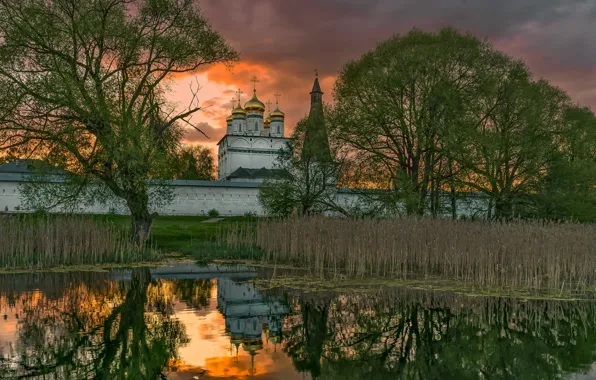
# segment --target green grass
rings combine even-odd
[[[225,217],[222,221],[214,223],[202,223],[211,218],[206,216],[158,216],[152,225],[151,240],[156,248],[168,255],[181,254],[200,261],[219,259],[253,259],[255,252],[245,249],[230,249],[215,242],[218,229],[224,228],[228,225],[257,223],[257,218],[240,216],[232,217]],[[92,215],[94,219],[110,222],[124,229],[129,229],[131,221],[129,216],[119,215]]]

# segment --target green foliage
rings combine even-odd
[[[200,110],[195,93],[190,105],[183,110],[166,100],[169,82],[175,74],[193,72],[206,65],[217,63],[233,63],[238,55],[207,22],[194,0],[83,0],[79,1],[59,0],[49,2],[26,0],[0,2],[0,88],[0,120],[4,154],[35,155],[74,173],[66,178],[72,186],[63,186],[60,191],[47,190],[48,196],[57,196],[60,203],[77,203],[84,188],[98,183],[128,208],[133,217],[132,238],[141,242],[148,238],[154,216],[150,211],[149,180],[163,178],[170,170],[171,159],[177,152],[177,145],[190,116]],[[168,194],[169,187],[162,187],[157,195]]]
[[[214,209],[212,209],[208,211],[208,216],[212,218],[219,217],[220,214],[218,210]]]
[[[282,169],[285,174],[279,177],[265,180],[260,188],[259,199],[262,205],[269,215],[278,216],[287,216],[295,212],[301,215],[323,213],[329,211],[346,212],[337,202],[336,181],[341,172],[341,159],[332,160],[333,153],[315,154],[309,149],[309,145],[303,145],[307,131],[318,130],[311,126],[318,121],[311,118],[304,118],[298,124],[292,137],[292,142],[279,152],[275,168]]]
[[[483,215],[499,218],[527,215],[546,217],[590,219],[581,208],[589,207],[587,214],[595,214],[592,198],[594,157],[586,154],[584,160],[571,151],[592,152],[596,149],[596,141],[592,136],[596,123],[592,112],[572,105],[567,95],[543,80],[535,81],[524,64],[496,51],[487,41],[447,28],[437,33],[429,33],[414,29],[406,35],[396,35],[378,45],[376,49],[345,65],[336,82],[334,90],[335,104],[327,119],[331,135],[346,147],[351,162],[347,182],[364,187],[390,189],[393,195],[379,193],[375,200],[385,205],[385,209],[395,213],[404,208],[407,214],[440,214],[445,205],[441,201],[440,193],[450,194],[452,217],[457,218],[456,192],[472,191],[484,194],[489,201]],[[578,136],[583,134],[582,147],[578,147]]]
[[[175,157],[175,161],[173,166],[174,172],[172,176],[174,179],[185,180],[204,180],[211,181],[216,179],[215,172],[215,161],[210,148],[199,145],[183,146]]]

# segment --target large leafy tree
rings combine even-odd
[[[507,218],[519,213],[519,209],[526,207],[530,201],[529,195],[539,192],[544,176],[556,150],[555,139],[556,131],[560,129],[563,113],[568,101],[566,94],[543,81],[531,82],[526,68],[516,62],[503,65],[504,70],[496,73],[494,85],[482,90],[469,115],[470,118],[461,130],[461,144],[455,155],[456,159],[465,169],[465,177],[461,180],[468,188],[486,194],[490,200],[489,217],[493,210],[495,218]]]
[[[173,75],[192,72],[206,65],[217,63],[232,63],[238,55],[208,23],[194,0],[22,0],[0,0],[0,100],[0,146],[4,151],[17,149],[20,155],[35,155],[73,171],[71,192],[62,195],[64,200],[77,200],[77,195],[91,183],[105,187],[110,193],[124,202],[132,215],[132,239],[143,243],[148,237],[154,216],[150,211],[149,178],[159,178],[176,147],[184,124],[190,124],[189,117],[200,109],[195,96],[188,107],[183,109],[166,101],[167,85]]]
[[[595,164],[586,159],[574,165],[574,170],[563,169],[563,162],[569,162],[568,143],[574,132],[564,126],[566,111],[571,107],[568,95],[543,80],[535,81],[524,64],[496,51],[489,43],[448,28],[436,33],[428,33],[416,29],[405,35],[397,35],[379,44],[376,49],[345,65],[335,84],[335,106],[327,121],[331,131],[351,152],[350,158],[360,167],[358,182],[391,190],[378,193],[377,197],[388,210],[404,210],[409,214],[422,214],[429,211],[437,216],[445,205],[440,194],[450,194],[452,216],[456,217],[457,192],[471,191],[483,194],[488,201],[483,211],[488,217],[505,218],[527,212],[528,207],[534,208],[546,185],[563,190],[563,183],[551,177],[550,181],[544,182],[545,174],[563,170],[575,179]],[[587,184],[581,188],[587,191],[591,186]]]
[[[451,29],[444,29],[439,34],[427,33],[416,29],[404,36],[397,35],[379,44],[375,50],[365,54],[359,59],[346,64],[338,78],[334,89],[335,107],[327,121],[333,134],[348,147],[370,174],[363,182],[390,189],[398,196],[384,198],[404,204],[408,214],[423,214],[431,191],[440,187],[446,178],[448,163],[443,137],[457,127],[455,123],[477,91],[486,81],[486,70],[491,68],[483,65],[483,56],[490,54],[490,46],[472,36],[461,34]]]

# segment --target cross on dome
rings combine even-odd
[[[236,93],[238,96],[238,102],[240,105],[241,98],[241,94],[244,92],[240,89],[239,88],[236,92]]]
[[[256,92],[256,84],[260,82],[259,81],[256,76],[253,76],[250,81],[253,82],[253,91]]]
[[[279,99],[281,96],[282,95],[278,92],[277,91],[274,95],[276,99],[276,105],[280,104],[279,103]]]
[[[236,99],[234,98],[231,99],[232,106],[232,110],[235,109],[236,106],[235,105]]]
[[[272,102],[268,100],[266,103],[268,112],[270,113],[272,111],[270,110]]]

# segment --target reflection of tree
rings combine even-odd
[[[298,370],[311,372],[313,376],[328,379],[377,379],[386,378],[409,379],[507,379],[511,378],[536,379],[560,378],[564,374],[586,370],[596,359],[596,305],[591,303],[542,301],[519,302],[511,299],[487,298],[470,298],[454,295],[435,295],[401,290],[379,297],[364,295],[341,296],[328,303],[327,316],[319,315],[324,309],[303,308],[304,301],[296,301],[295,311],[286,324],[286,344],[284,349],[292,358]],[[319,330],[322,320],[327,330]]]
[[[16,377],[42,377],[46,379],[92,378],[101,379],[155,379],[160,377],[170,358],[174,358],[178,347],[188,341],[183,325],[172,317],[171,295],[166,292],[147,292],[152,283],[149,269],[134,269],[130,283],[115,286],[108,292],[97,294],[78,288],[71,291],[61,299],[60,303],[46,303],[26,310],[19,331],[19,339],[4,359],[4,371]]]
[[[176,282],[176,293],[180,300],[186,303],[189,308],[200,309],[207,307],[211,296],[211,292],[213,288],[213,281],[210,279],[203,279],[199,280],[180,280]]]
[[[327,323],[330,301],[325,299],[320,300],[312,299],[299,299],[299,304],[301,323],[293,325],[290,330],[286,335],[288,339],[284,349],[292,358],[294,364],[296,369],[301,372],[310,372],[313,378],[319,377],[321,370],[321,359],[323,351],[323,347],[327,334]]]

